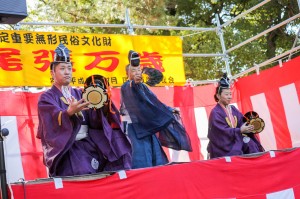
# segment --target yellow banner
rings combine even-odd
[[[103,34],[73,33],[39,32],[21,31],[12,31],[0,30],[0,87],[17,86],[51,86],[52,80],[50,73],[50,64],[53,60],[54,51],[61,42],[70,49],[71,53],[70,57],[73,64],[73,75],[72,86],[82,86],[87,77],[94,74],[98,74],[107,77],[111,86],[120,86],[127,80],[126,76],[125,67],[128,63],[128,54],[129,50],[134,50],[140,54],[141,62],[141,66],[155,68],[161,71],[164,76],[164,81],[159,85],[181,85],[185,83],[185,77],[182,54],[182,41],[180,37],[172,36],[141,36],[121,35]]]

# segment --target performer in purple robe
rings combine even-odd
[[[220,80],[218,87],[216,89],[215,100],[218,102],[211,112],[209,119],[208,133],[209,143],[207,148],[209,156],[209,158],[214,158],[218,157],[227,156],[240,155],[253,153],[260,152],[264,151],[264,150],[258,139],[255,136],[255,134],[251,133],[254,127],[243,122],[243,114],[236,108],[230,104],[232,96],[229,80],[226,74]]]
[[[44,163],[49,169],[49,174],[51,177],[56,176],[69,176],[87,174],[92,174],[103,171],[113,171],[127,169],[131,169],[131,145],[128,138],[121,128],[120,115],[113,103],[109,103],[103,107],[95,110],[86,107],[90,104],[83,99],[81,90],[73,88],[69,85],[72,79],[72,65],[70,61],[68,49],[61,43],[55,51],[54,62],[51,63],[51,72],[54,82],[52,87],[41,95],[38,102],[38,113],[39,123],[37,137],[41,139],[44,155]]]
[[[175,118],[180,116],[175,114],[176,110],[163,104],[142,81],[141,70],[139,63],[139,58],[137,52],[132,51],[128,54],[132,57],[137,59],[134,61],[130,61],[131,64],[126,67],[127,76],[129,80],[122,85],[121,90],[121,97],[122,101],[121,106],[121,112],[123,115],[123,121],[127,123],[127,132],[132,144],[133,153],[132,156],[132,168],[140,168],[161,165],[168,163],[168,159],[162,147],[163,146],[177,150],[181,150],[192,151],[190,140],[188,135],[180,122]],[[131,56],[132,52],[136,54],[136,56]]]

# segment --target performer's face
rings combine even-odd
[[[230,89],[223,89],[220,95],[219,93],[217,96],[219,100],[219,104],[220,103],[225,106],[229,105],[232,98],[232,93]]]
[[[53,68],[55,69],[51,71],[52,78],[54,79],[54,83],[59,86],[68,86],[72,79],[72,67],[71,63],[61,62],[63,63],[60,63]]]
[[[140,67],[140,66],[135,67],[131,66],[129,68],[129,72],[128,76],[130,80],[133,80],[138,77],[140,78],[142,77],[141,74],[142,76],[142,71]]]

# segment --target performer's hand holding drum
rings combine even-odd
[[[251,132],[255,134],[257,133],[261,133],[263,130],[265,126],[265,124],[262,118],[261,119],[257,113],[253,111],[251,111],[247,112],[244,116],[243,121],[246,122],[248,122],[246,123],[254,126],[254,130]]]
[[[99,109],[101,108],[107,103],[108,99],[107,88],[108,84],[106,78],[100,75],[93,75],[89,77],[88,77],[85,82],[84,85],[84,90],[82,94],[82,98],[91,103],[89,105],[88,107],[92,109]]]

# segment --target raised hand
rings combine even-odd
[[[67,110],[68,115],[71,116],[83,110],[87,110],[90,108],[86,107],[91,103],[89,102],[85,102],[85,100],[84,99],[80,99],[78,102],[72,95],[72,98],[69,106]]]

